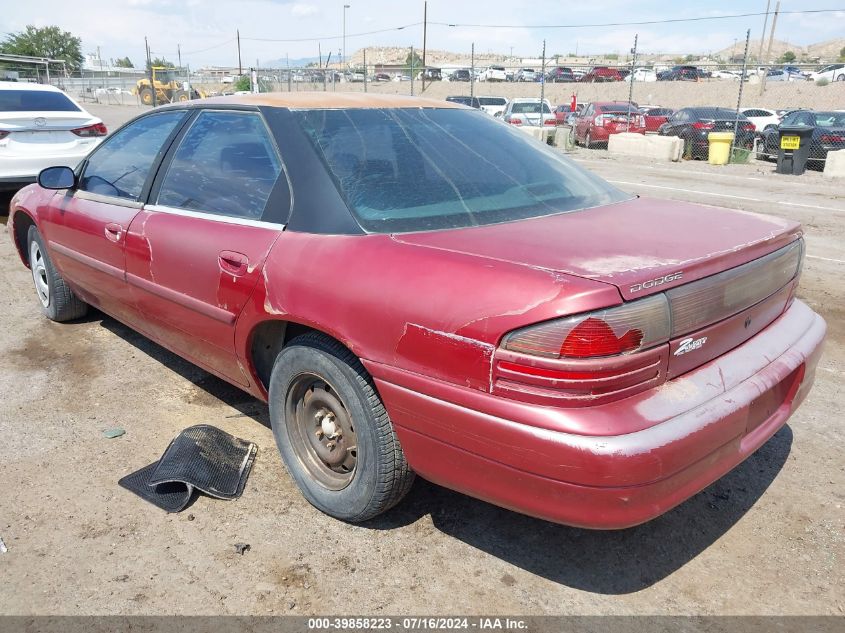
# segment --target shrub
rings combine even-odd
[[[821,86],[825,86],[829,84],[829,80],[825,78],[821,78],[816,81],[816,85]]]

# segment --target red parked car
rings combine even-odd
[[[623,77],[619,70],[604,66],[598,66],[593,68],[581,77],[580,82],[589,82],[593,83],[598,82],[605,82],[622,81]]]
[[[607,144],[610,135],[625,132],[642,134],[646,132],[644,117],[636,104],[625,102],[593,102],[586,106],[575,122],[574,138],[576,143],[582,143],[585,147],[590,148],[597,144]]]
[[[663,125],[674,112],[672,109],[659,107],[643,107],[639,109],[643,115],[645,128],[646,132],[657,132],[661,125]]]
[[[12,199],[8,230],[24,264],[31,269],[40,309],[50,320],[69,321],[95,307],[268,403],[273,430],[287,469],[311,504],[340,519],[359,522],[394,506],[407,492],[415,475],[506,507],[563,524],[615,529],[647,521],[677,505],[739,464],[782,427],[810,390],[826,329],[824,321],[795,296],[804,252],[801,227],[778,218],[664,200],[646,200],[624,193],[523,133],[478,111],[436,100],[398,96],[299,92],[210,99],[154,109],[129,122],[104,141],[77,169],[50,167]]]

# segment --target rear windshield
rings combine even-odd
[[[845,112],[817,112],[815,115],[816,125],[821,127],[838,128],[845,128]]]
[[[704,119],[724,119],[733,120],[737,119],[736,111],[725,108],[717,108],[699,108],[690,110],[693,118]],[[746,118],[744,114],[739,114],[739,120],[745,120]]]
[[[631,113],[639,113],[638,107],[632,104],[630,106],[626,104],[613,104],[609,105],[600,105],[595,108],[600,112],[611,113],[628,113],[630,108]]]
[[[403,109],[311,110],[295,112],[354,215],[365,231],[384,233],[420,231],[483,225],[554,214],[614,203],[631,197],[523,134],[477,111],[411,108]]]
[[[516,102],[512,104],[511,113],[522,114],[540,113],[540,102]],[[543,113],[551,113],[549,106],[545,103],[543,103]]]
[[[48,112],[77,112],[81,111],[64,93],[42,90],[12,90],[0,90],[0,112],[29,112],[33,111]]]
[[[481,105],[506,105],[507,101],[505,98],[489,97],[479,97],[478,100]]]

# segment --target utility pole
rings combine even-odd
[[[539,114],[539,124],[542,130],[545,124],[543,107],[544,103],[545,79],[546,42],[544,38],[543,42],[541,68],[541,86]],[[545,136],[540,137],[545,139]]]
[[[365,94],[368,90],[367,81],[367,61],[366,56],[367,50],[365,47],[363,51],[364,77],[364,90]]]
[[[738,131],[739,119],[739,112],[741,107],[743,91],[744,78],[746,73],[748,53],[750,38],[750,29],[747,30],[743,61],[742,73],[739,88],[734,127],[734,137],[731,146],[731,155],[732,157]]]
[[[421,92],[425,92],[425,84],[427,64],[426,61],[426,46],[427,24],[427,0],[424,3],[423,35],[423,51],[422,60],[423,64],[422,81],[422,85]]]
[[[415,54],[413,45],[411,46],[410,53],[410,60],[411,82],[411,96],[415,95],[414,94],[414,80],[415,82],[414,73],[414,61]]]
[[[630,81],[628,100],[628,113],[626,130],[629,130],[631,121],[632,101],[633,96],[634,74],[636,65],[638,34],[635,34],[634,44],[631,50],[632,56],[631,69],[629,77]]]
[[[760,44],[758,58],[758,65],[762,64],[763,49],[765,41],[765,35],[768,22],[768,18],[770,10],[770,6],[771,0],[767,0],[767,5],[766,12],[764,18],[764,22],[761,33],[760,38]]]
[[[154,80],[154,71],[152,65],[151,56],[151,52],[148,44],[148,40],[145,35],[145,46],[147,61],[147,65],[149,74],[149,78],[152,95],[152,106],[155,108],[157,105],[157,97],[155,85]]]
[[[471,68],[470,89],[470,93],[471,101],[474,96],[475,69],[474,62],[474,41],[471,45]]]
[[[178,64],[180,71],[182,67],[181,56],[181,51],[180,44],[177,43],[177,50]]]
[[[771,57],[771,53],[780,6],[780,0],[776,2],[775,10],[772,21],[771,29],[766,56],[766,67]],[[760,95],[764,95],[766,81],[767,67],[760,81]]]
[[[238,58],[239,76],[243,75],[242,69],[241,50],[240,42],[239,29],[236,32],[237,48],[238,54]]]

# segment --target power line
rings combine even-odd
[[[231,38],[221,43],[202,49],[193,51],[183,51],[183,55],[190,55],[202,53],[211,50],[222,47],[229,44],[233,42],[235,38]]]
[[[242,40],[269,42],[305,42],[316,41],[335,40],[342,39],[344,35],[330,35],[332,36],[318,37],[296,38],[287,38],[283,39],[269,38],[241,37]],[[346,38],[359,37],[394,31],[399,31],[421,25],[422,21],[400,26],[352,34],[347,34]]]
[[[477,24],[463,23],[429,22],[429,24],[441,26],[468,28],[512,28],[535,29],[559,29],[592,28],[624,26],[632,26],[692,22],[755,17],[766,15],[771,12],[748,12],[750,13],[729,14],[710,16],[702,16],[686,18],[675,18],[620,22],[598,23],[566,24],[555,25],[545,24],[540,25],[508,24]],[[843,12],[845,8],[837,9],[824,9],[781,11],[780,15],[791,14],[813,14]]]

